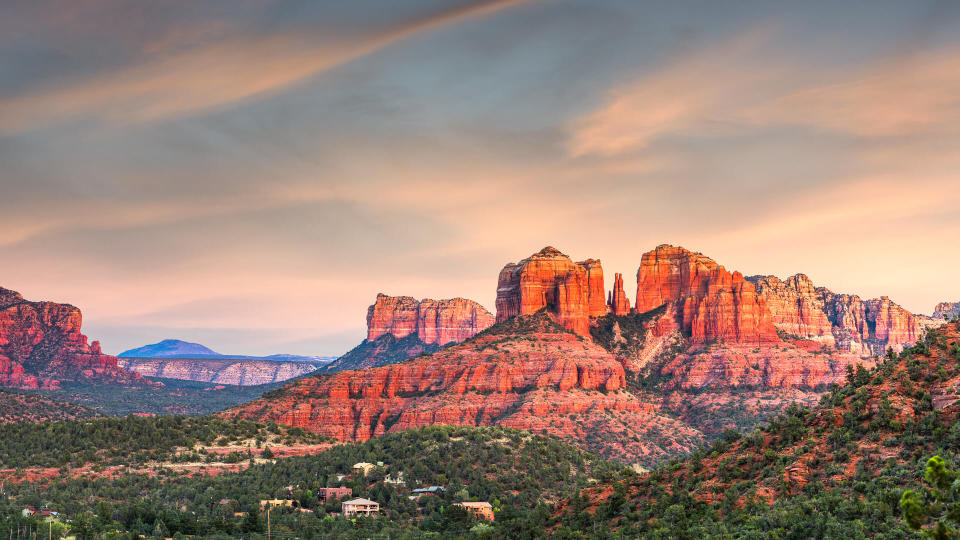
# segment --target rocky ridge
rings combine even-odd
[[[798,274],[781,281],[777,276],[754,276],[749,278],[770,307],[776,328],[783,333],[801,339],[810,340],[828,347],[858,355],[883,355],[889,347],[897,351],[917,341],[929,327],[937,325],[941,322],[928,317],[912,314],[885,296],[875,299],[863,300],[857,295],[838,294],[824,287],[817,287],[805,274]]]
[[[310,363],[243,359],[238,360],[202,358],[148,358],[120,357],[117,362],[119,367],[145,376],[205,382],[239,386],[252,386],[286,381],[316,371],[318,366]]]
[[[687,451],[704,439],[698,431],[674,419],[659,414],[655,404],[628,391],[623,365],[615,356],[555,323],[553,317],[545,311],[511,318],[469,340],[400,364],[305,378],[253,402],[225,412],[223,416],[275,421],[344,440],[362,441],[375,436],[433,424],[475,425],[496,425],[555,435],[605,456],[636,460],[649,464],[674,453]]]

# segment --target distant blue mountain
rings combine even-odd
[[[203,345],[174,339],[167,339],[158,343],[147,345],[122,352],[117,356],[121,357],[142,358],[190,358],[197,359],[201,358],[218,359],[259,359],[281,362],[306,362],[316,364],[326,364],[332,362],[337,357],[309,356],[286,354],[276,354],[268,356],[228,355],[221,354]]]
[[[144,346],[122,352],[117,356],[124,357],[157,358],[213,357],[223,356],[218,353],[200,344],[173,339],[166,339],[157,343]]]

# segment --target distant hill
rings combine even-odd
[[[312,362],[301,362],[260,359],[241,359],[214,357],[186,358],[154,358],[120,357],[117,364],[124,368],[147,377],[176,379],[232,385],[245,386],[259,385],[286,381],[316,371],[320,366]]]
[[[233,359],[268,360],[278,362],[304,362],[319,365],[324,365],[333,361],[337,357],[296,355],[290,354],[275,354],[267,356],[241,355],[231,355],[219,353],[201,344],[174,339],[166,339],[156,343],[147,345],[122,352],[117,356],[123,358],[148,358],[213,359]]]
[[[174,339],[166,339],[156,343],[147,345],[122,352],[117,356],[122,357],[155,358],[203,357],[216,357],[222,355],[203,345],[195,343]]]

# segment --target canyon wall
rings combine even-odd
[[[885,296],[876,299],[862,300],[859,296],[835,293],[824,287],[816,287],[806,275],[798,274],[781,281],[777,276],[754,276],[749,278],[770,307],[776,326],[781,332],[800,339],[809,340],[840,350],[863,356],[883,355],[889,347],[899,352],[904,346],[914,343],[929,327],[938,325],[939,321],[923,316],[912,314]]]
[[[774,344],[780,342],[770,312],[764,298],[756,292],[753,284],[746,280],[740,272],[731,273],[708,257],[679,247],[661,245],[654,250],[643,254],[637,276],[636,313],[644,313],[668,303],[676,304],[677,322],[693,344],[718,340],[739,344]]]

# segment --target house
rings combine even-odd
[[[30,517],[37,513],[37,509],[33,507],[25,507],[22,511],[21,513],[23,517]]]
[[[395,477],[392,475],[388,474],[384,480],[384,483],[394,485],[405,486],[405,482],[403,478],[403,471],[399,471]]]
[[[359,515],[368,516],[379,514],[379,503],[361,498],[356,498],[342,503],[342,512],[345,517],[350,517]]]
[[[420,488],[412,490],[413,494],[418,497],[423,495],[432,496],[438,495],[446,491],[445,487],[441,486],[430,486],[425,488]]]
[[[348,487],[325,487],[317,489],[317,495],[319,503],[325,503],[330,498],[346,499],[352,496],[352,489]]]
[[[273,499],[269,500],[260,500],[260,507],[261,511],[268,507],[274,508],[277,507],[294,507],[295,501],[288,499]]]
[[[363,474],[363,476],[368,476],[369,472],[376,468],[376,465],[369,463],[364,462],[360,462],[355,464],[352,468],[355,474]]]
[[[466,509],[468,513],[479,519],[490,521],[494,521],[495,518],[492,506],[489,502],[463,502],[455,504]]]

